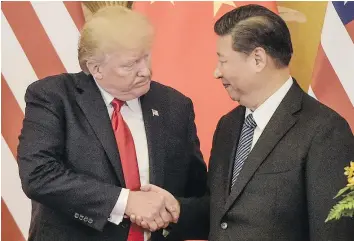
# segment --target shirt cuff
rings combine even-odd
[[[129,193],[129,189],[122,188],[116,204],[115,205],[108,219],[108,221],[113,223],[117,225],[119,225],[122,221],[124,217],[126,207],[128,200]]]

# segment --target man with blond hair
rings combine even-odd
[[[201,154],[194,119],[193,105],[191,100],[175,90],[151,80],[150,55],[154,29],[142,15],[122,7],[108,7],[98,11],[83,27],[79,43],[78,56],[82,72],[73,74],[62,74],[45,78],[30,85],[26,93],[26,110],[18,150],[18,164],[24,192],[32,200],[32,216],[29,236],[29,240],[53,240],[57,241],[78,240],[142,241],[150,239],[150,231],[152,240],[163,240],[168,233],[166,229],[170,223],[179,221],[180,208],[188,211],[188,198],[203,195],[206,187],[206,167]],[[140,191],[141,186],[149,183],[162,187],[169,192],[162,193]],[[146,230],[132,223],[129,219],[137,216],[143,218]],[[170,239],[178,240],[179,238],[171,233]]]

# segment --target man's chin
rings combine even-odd
[[[236,102],[240,102],[240,99],[239,98],[231,97],[231,100]]]
[[[148,82],[138,88],[136,91],[136,98],[138,98],[146,94],[150,89],[150,87],[151,81],[146,81]]]
[[[129,101],[134,99],[139,98],[147,93],[150,89],[150,83],[147,84],[143,86],[139,86],[141,87],[136,88],[128,93],[126,93],[118,98],[119,99],[123,101]]]
[[[231,99],[231,100],[239,102],[240,100],[240,96],[238,95],[233,94],[235,93],[229,93],[228,91],[229,96]]]

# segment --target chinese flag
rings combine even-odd
[[[213,73],[217,63],[216,46],[216,42],[217,36],[213,32],[214,23],[225,13],[236,7],[252,3],[261,4],[276,12],[276,6],[275,2],[175,2],[156,2],[134,2],[133,9],[146,15],[155,27],[156,35],[152,55],[152,59],[153,79],[176,89],[192,99],[195,108],[197,129],[201,144],[201,148],[205,161],[208,162],[211,148],[213,134],[219,119],[230,110],[237,106],[237,102],[232,102],[220,81],[213,78]]]

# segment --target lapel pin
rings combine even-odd
[[[157,110],[152,109],[152,115],[155,116],[159,116],[159,114]]]

